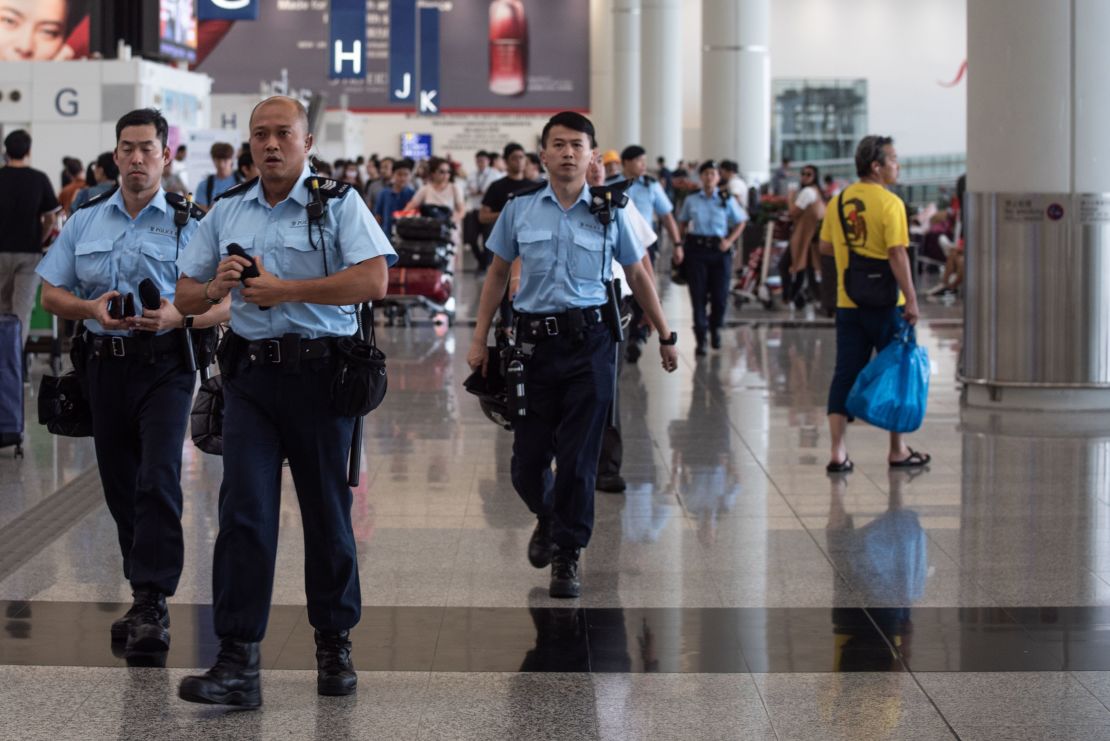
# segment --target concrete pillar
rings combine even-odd
[[[613,129],[608,132],[599,132],[599,144],[606,149],[612,148],[619,150],[628,145],[639,141],[641,136],[640,122],[641,118],[641,0],[613,0]]]
[[[613,0],[590,0],[590,117],[599,135],[607,133],[613,129],[613,38],[612,32]]]
[[[1110,120],[1110,95],[1103,78],[1110,61],[1110,48],[1102,42],[1110,29],[1110,5],[1101,0],[1070,0],[1048,4],[1034,0],[977,0],[968,4],[969,71],[968,94],[967,268],[964,377],[968,404],[993,408],[1110,409],[1110,140],[1104,134],[1105,121]]]
[[[670,164],[682,157],[682,95],[681,72],[684,61],[680,42],[682,21],[681,0],[643,0],[642,13],[642,43],[648,53],[642,55],[642,139],[640,143],[648,152],[649,167],[654,167],[655,158],[663,155]]]
[[[771,115],[770,54],[770,0],[703,0],[702,105],[702,154],[706,157],[736,159],[746,180],[766,182],[769,178]]]

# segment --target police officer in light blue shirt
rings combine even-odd
[[[72,215],[36,270],[43,279],[42,307],[59,317],[83,322],[86,332],[75,340],[72,356],[89,401],[98,466],[106,501],[117,527],[125,576],[131,584],[135,601],[130,611],[111,626],[112,641],[122,645],[128,657],[163,653],[170,646],[165,598],[175,592],[183,565],[181,458],[195,378],[189,367],[190,348],[183,326],[206,327],[227,317],[226,307],[219,307],[194,325],[173,306],[179,254],[186,254],[200,212],[181,197],[161,189],[161,171],[170,158],[167,121],[155,110],[144,109],[130,112],[117,121],[114,163],[119,167],[122,186],[90,200]],[[157,309],[143,309],[139,287],[145,278],[152,281],[161,303]]]
[[[628,283],[661,336],[661,363],[668,372],[677,368],[676,335],[669,330],[650,277],[640,262],[644,254],[629,225],[624,209],[609,209],[603,199],[593,197],[586,183],[586,172],[597,151],[592,123],[580,114],[565,111],[549,119],[541,134],[541,155],[551,181],[514,194],[501,213],[486,246],[494,255],[482,290],[475,332],[467,358],[470,368],[486,372],[488,334],[507,282],[512,261],[521,260],[521,283],[513,301],[517,358],[524,362],[525,415],[512,417],[514,434],[512,476],[514,487],[538,520],[528,548],[528,559],[537,569],[552,565],[549,593],[552,597],[578,597],[580,590],[578,563],[580,549],[588,544],[593,526],[594,490],[602,433],[612,393],[615,370],[614,338],[605,316],[612,259],[624,266]]]
[[[676,246],[681,244],[679,231],[673,215],[673,205],[658,182],[646,174],[647,170],[646,152],[642,146],[630,145],[621,152],[621,176],[630,182],[625,192],[633,204],[649,225],[657,218]],[[647,340],[647,329],[643,321],[643,311],[637,302],[633,301],[626,355],[629,362],[636,363],[641,353],[641,345]],[[646,248],[653,264],[658,253],[659,244],[655,242]]]
[[[708,329],[712,348],[719,349],[721,345],[720,331],[726,309],[732,268],[732,249],[741,235],[748,217],[742,207],[724,190],[717,190],[720,177],[716,163],[708,160],[698,169],[703,189],[688,196],[684,201],[678,217],[686,235],[683,247],[676,247],[673,261],[685,271],[692,307],[697,356],[706,355],[706,334]],[[707,297],[710,304],[710,311],[707,318],[706,309]]]
[[[289,462],[304,522],[308,619],[315,629],[318,670],[317,689],[321,695],[348,695],[356,690],[357,679],[350,656],[349,630],[359,621],[361,600],[346,467],[356,418],[333,412],[332,384],[340,361],[339,340],[357,333],[356,305],[385,296],[388,267],[397,257],[358,193],[345,183],[313,176],[306,162],[312,143],[305,107],[293,99],[277,96],[256,105],[250,120],[250,147],[261,176],[226,192],[213,206],[180,263],[177,305],[196,312],[231,293],[231,330],[219,352],[224,388],[224,476],[220,493],[220,528],[213,559],[214,617],[220,649],[215,666],[204,675],[184,678],[178,694],[188,701],[256,707],[261,703],[259,643],[265,634],[274,577],[283,458]]]

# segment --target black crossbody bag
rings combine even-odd
[[[875,309],[891,308],[897,305],[899,296],[898,285],[888,260],[866,257],[855,252],[848,237],[849,233],[847,221],[842,207],[846,188],[837,198],[837,210],[845,241],[848,247],[849,260],[844,275],[844,288],[849,298],[860,308]]]

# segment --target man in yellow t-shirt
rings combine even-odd
[[[875,353],[884,348],[896,335],[900,317],[912,325],[918,320],[918,307],[907,250],[909,242],[905,205],[901,199],[886,188],[897,182],[899,166],[892,138],[867,135],[860,142],[854,155],[859,180],[846,188],[829,203],[820,236],[822,252],[834,251],[837,271],[837,360],[828,400],[828,416],[831,439],[831,453],[826,469],[829,473],[849,473],[854,467],[847,453],[845,437],[849,416],[845,406],[848,395],[857,377]],[[900,291],[896,308],[860,308],[847,294],[844,279],[851,251],[865,258],[887,260]],[[920,467],[929,463],[930,456],[907,447],[902,434],[891,432],[888,462],[892,468]]]

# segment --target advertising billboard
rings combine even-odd
[[[587,110],[589,106],[589,0],[421,0],[416,14],[416,0],[366,0],[364,75],[354,79],[329,79],[335,47],[328,16],[330,3],[316,0],[258,0],[258,21],[200,21],[196,69],[214,78],[213,93],[257,93],[262,84],[281,78],[285,69],[290,87],[326,91],[331,107],[345,94],[349,109],[375,111],[416,111],[421,87],[410,71],[414,60],[436,57],[419,48],[428,42],[412,16],[430,18],[426,11],[438,9],[438,82],[436,100],[438,112],[542,113],[559,110]],[[391,13],[399,13],[398,35],[391,36]],[[349,56],[352,45],[347,41],[337,48]],[[391,84],[391,54],[398,73]],[[406,40],[413,34],[415,47]]]

